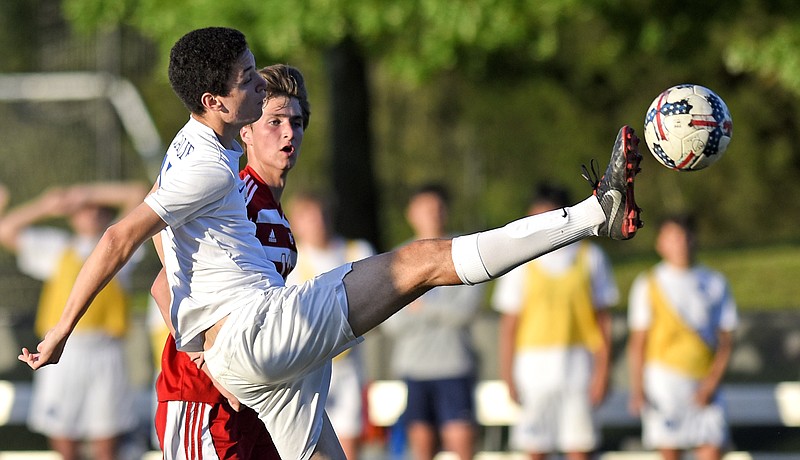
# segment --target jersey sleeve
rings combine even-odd
[[[496,280],[491,299],[492,306],[497,312],[508,314],[515,314],[519,312],[522,306],[523,298],[524,269],[525,264],[510,271]]]
[[[734,331],[738,326],[738,317],[737,306],[732,294],[730,287],[726,280],[723,277],[722,280],[724,287],[721,310],[719,325],[720,329],[724,331]]]
[[[29,227],[21,232],[18,237],[17,265],[21,272],[35,279],[42,281],[50,278],[57,266],[63,253],[70,244],[71,236],[66,232],[60,229],[52,227]]]
[[[602,309],[612,307],[618,304],[620,299],[620,293],[614,276],[613,269],[607,256],[599,247],[592,245],[590,254],[591,274],[592,297],[595,308]]]
[[[152,208],[167,225],[176,228],[209,210],[211,206],[216,206],[218,201],[229,191],[231,187],[235,187],[238,180],[224,164],[213,162],[193,163],[188,167],[176,166],[162,173],[159,179],[159,186],[157,190],[145,198],[145,202]]]
[[[628,311],[628,322],[630,330],[644,330],[649,328],[652,320],[652,314],[650,301],[648,293],[648,274],[642,273],[637,277],[632,285],[629,296]]]

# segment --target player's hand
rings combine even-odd
[[[65,189],[61,187],[51,187],[41,194],[38,199],[38,206],[43,215],[54,217],[63,217],[68,216],[76,210],[73,206],[69,206],[66,197]]]
[[[605,399],[607,395],[608,391],[608,381],[602,376],[595,376],[590,383],[589,392],[589,396],[590,402],[593,407],[597,407],[601,405]]]
[[[58,333],[54,328],[46,333],[44,338],[37,347],[38,353],[32,353],[26,348],[22,348],[22,352],[18,357],[19,360],[28,364],[31,368],[35,370],[43,366],[57,363],[60,359],[69,334]]]
[[[196,365],[198,369],[202,369],[205,362],[204,357],[204,353],[202,352],[187,352],[187,354],[192,362]]]
[[[645,408],[646,400],[643,392],[631,392],[628,407],[629,413],[634,416],[640,416],[643,409]]]
[[[694,396],[695,402],[699,407],[704,407],[708,405],[713,398],[716,391],[716,385],[715,385],[704,380],[700,382],[700,384],[697,389]]]
[[[241,404],[239,400],[234,396],[230,395],[227,399],[228,404],[231,406],[234,411],[239,412],[241,409]]]
[[[508,391],[509,398],[515,403],[519,405],[520,404],[520,400],[519,395],[517,391],[516,385],[513,384],[513,382],[507,381],[506,384]]]
[[[216,389],[221,393],[221,395],[227,399],[229,405],[237,412],[241,411],[241,404],[239,400],[229,391],[218,382],[208,369],[208,367],[203,359],[202,363],[197,367],[200,369],[206,374],[213,384]],[[195,353],[189,353],[191,358]],[[204,353],[200,352],[199,354],[201,355]]]

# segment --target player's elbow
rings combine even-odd
[[[111,260],[117,260],[126,261],[135,249],[135,243],[130,239],[130,234],[123,230],[118,224],[114,224],[105,231],[98,246],[102,245],[104,251],[104,255]]]

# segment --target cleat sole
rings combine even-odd
[[[625,153],[626,167],[626,205],[625,215],[621,230],[624,239],[629,239],[634,237],[639,228],[642,228],[644,224],[640,217],[642,210],[636,205],[634,193],[634,177],[641,171],[640,164],[642,156],[638,150],[639,138],[635,134],[632,128],[625,126],[623,136],[623,149]]]

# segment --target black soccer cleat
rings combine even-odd
[[[603,176],[599,180],[593,159],[591,164],[592,174],[583,165],[583,177],[592,185],[594,192],[606,216],[606,221],[598,227],[598,234],[618,240],[626,240],[634,237],[638,229],[643,226],[640,216],[642,210],[636,205],[634,195],[634,179],[637,173],[641,171],[639,165],[642,157],[638,150],[639,139],[632,128],[626,125],[621,128],[617,136],[607,168]]]

